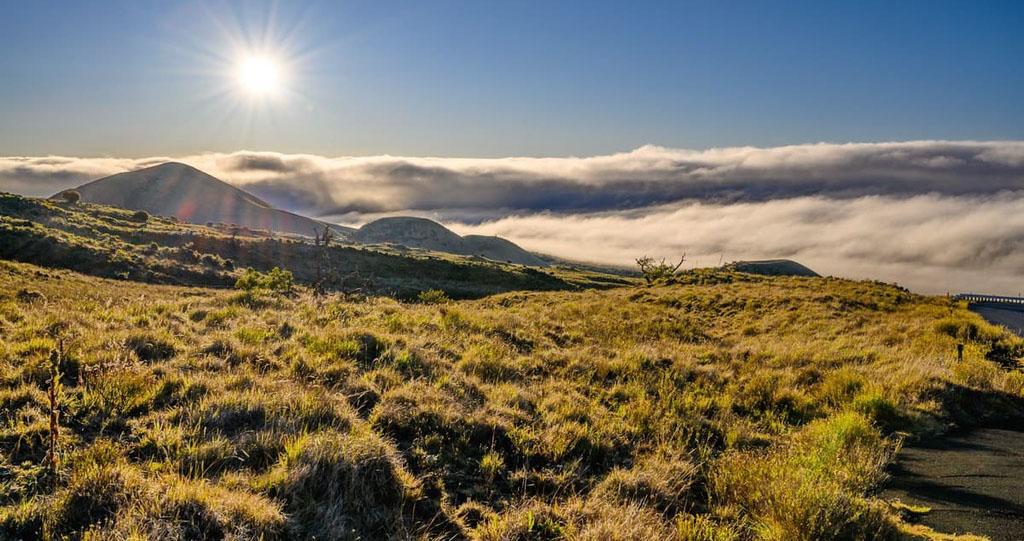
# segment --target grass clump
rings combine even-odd
[[[749,527],[763,539],[796,540],[891,539],[895,534],[893,523],[883,506],[870,502],[860,495],[866,488],[876,485],[884,476],[883,469],[892,452],[883,442],[882,436],[865,417],[853,412],[812,423],[796,435],[788,447],[763,454],[747,452],[727,455],[716,466],[712,481],[713,495],[742,509]]]
[[[278,467],[267,476],[270,490],[286,502],[285,510],[290,516],[288,531],[295,538],[340,539],[384,538],[406,532],[409,527],[404,509],[406,502],[416,497],[415,480],[404,469],[397,453],[374,433],[367,430],[358,430],[347,434],[328,432],[305,436],[292,443]]]
[[[125,339],[124,344],[127,349],[135,353],[139,360],[145,362],[164,361],[174,356],[176,352],[175,346],[171,340],[150,334],[138,333],[129,336]]]
[[[176,537],[180,539],[278,539],[287,520],[278,503],[244,490],[232,490],[209,482],[171,475],[159,480],[165,487],[154,504],[166,521],[177,526]]]
[[[836,371],[831,374],[822,382],[819,395],[823,401],[832,406],[841,406],[847,403],[855,397],[861,390],[865,386],[866,382],[862,375],[848,368],[844,368]]]
[[[142,501],[151,497],[149,485],[137,469],[120,462],[107,465],[94,464],[82,467],[76,471],[67,488],[58,494],[46,513],[43,524],[43,536],[58,538],[83,534],[92,527],[103,527],[108,523],[116,521],[117,517]]]
[[[624,505],[650,505],[670,517],[687,510],[698,502],[690,491],[699,474],[698,466],[684,457],[653,455],[643,459],[631,469],[617,468],[611,471],[593,490],[592,497]]]
[[[862,414],[871,420],[884,431],[890,432],[904,428],[907,424],[907,420],[896,403],[889,399],[877,393],[867,393],[856,396],[851,405],[853,410]]]

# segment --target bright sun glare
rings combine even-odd
[[[255,95],[263,95],[273,93],[281,87],[281,71],[279,65],[271,59],[266,57],[250,57],[243,60],[239,66],[239,80],[244,89]]]

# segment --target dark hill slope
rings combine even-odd
[[[462,237],[467,248],[471,253],[499,261],[507,261],[534,266],[547,266],[549,262],[525,250],[504,238],[494,236],[472,235]]]
[[[729,264],[728,267],[734,270],[747,273],[771,276],[794,276],[819,277],[819,274],[807,267],[795,261],[784,259],[777,259],[774,260],[740,261]]]
[[[351,239],[364,244],[375,244],[388,243],[434,251],[463,255],[475,255],[502,262],[507,262],[532,266],[547,266],[547,262],[507,240],[496,237],[473,235],[462,237],[438,223],[428,219],[415,217],[390,217],[379,219],[364,225],[352,234]]]
[[[169,162],[144,169],[116,174],[93,181],[76,188],[83,201],[137,210],[143,210],[155,215],[170,216],[193,223],[221,222],[256,229],[293,233],[312,236],[315,228],[323,228],[325,223],[275,208],[248,193],[197,169],[182,163]],[[341,231],[349,229],[331,225]]]
[[[462,249],[462,238],[440,224],[428,219],[413,217],[390,217],[379,219],[365,224],[352,235],[352,239],[365,244],[391,243],[428,250],[452,253],[459,253]]]

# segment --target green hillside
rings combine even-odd
[[[455,302],[434,294],[419,302],[351,295],[313,296],[304,286],[283,293],[145,284],[6,262],[0,267],[0,539],[384,539],[890,539],[912,530],[900,521],[901,508],[871,497],[901,440],[1022,413],[1024,378],[1017,363],[1023,342],[960,306],[879,283],[803,277],[768,277],[725,271],[690,272],[672,284],[577,291],[520,291]],[[144,235],[175,235],[176,225],[157,221]],[[954,359],[957,340],[967,342],[965,361]],[[131,237],[111,224],[113,239]],[[103,251],[108,241],[80,249]],[[51,224],[66,216],[53,209]]]

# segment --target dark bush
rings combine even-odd
[[[81,198],[81,194],[77,191],[72,189],[73,190],[66,190],[61,193],[61,197],[68,203],[75,204],[79,202]]]
[[[222,260],[218,255],[212,254],[207,253],[200,256],[199,260],[202,264],[213,267],[218,267],[222,266]]]
[[[30,290],[23,288],[18,290],[16,294],[16,298],[18,301],[27,303],[39,300],[45,300],[46,298],[43,294],[39,292],[34,290]]]

